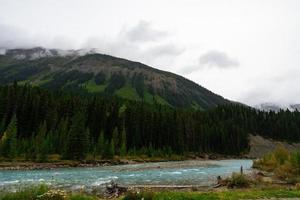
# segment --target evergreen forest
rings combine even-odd
[[[291,142],[300,142],[300,113],[296,111],[265,112],[241,104],[231,103],[203,111],[190,109],[177,108],[159,104],[149,104],[142,101],[130,101],[111,96],[83,95],[68,93],[60,91],[55,92],[28,85],[19,85],[15,83],[10,85],[0,87],[0,153],[3,158],[11,159],[22,157],[29,160],[44,161],[49,155],[58,154],[64,159],[77,160],[84,160],[89,155],[106,159],[110,159],[116,156],[136,155],[157,156],[183,155],[187,153],[203,153],[230,155],[241,155],[249,151],[249,134],[256,134],[273,139]]]

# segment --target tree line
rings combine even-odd
[[[158,104],[151,105],[146,103],[123,100],[115,97],[85,96],[62,92],[52,92],[28,85],[21,86],[16,83],[12,85],[0,87],[0,153],[2,157],[10,158],[21,157],[32,160],[45,160],[50,154],[58,154],[67,159],[84,159],[87,155],[98,156],[105,158],[111,158],[116,155],[121,156],[143,154],[149,156],[169,156],[173,154],[183,154],[188,152],[225,154],[230,155],[239,155],[247,151],[249,146],[248,138],[249,134],[257,134],[276,139],[296,142],[300,140],[300,112],[281,111],[277,113],[260,111],[243,105],[231,104],[221,106],[205,111],[198,111],[186,109],[178,109]]]

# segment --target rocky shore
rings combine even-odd
[[[47,169],[64,168],[87,167],[91,167],[110,166],[115,165],[136,164],[141,163],[162,162],[179,161],[198,160],[202,160],[204,161],[211,160],[238,159],[249,159],[248,155],[242,156],[228,156],[213,154],[191,155],[193,154],[179,158],[181,159],[164,158],[143,158],[145,157],[137,158],[122,159],[100,160],[88,160],[82,161],[66,160],[62,160],[47,162],[22,161],[4,161],[0,162],[0,170],[32,170]]]
[[[42,162],[44,163],[36,162],[0,162],[0,170],[35,170],[46,169],[65,168],[86,167],[96,167],[101,166],[118,165],[129,164],[132,162],[120,160],[101,160],[99,161],[80,161],[82,162],[77,161],[73,161],[47,162]]]

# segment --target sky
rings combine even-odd
[[[72,49],[95,48],[98,52],[141,62],[156,68],[181,75],[216,93],[221,95],[228,99],[252,105],[270,102],[284,105],[300,103],[300,0],[294,0],[130,0],[0,0],[0,49],[7,48],[29,48],[39,46],[47,48]]]

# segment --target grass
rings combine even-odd
[[[119,198],[125,200],[142,200],[140,199],[149,200],[211,200],[227,200],[250,199],[273,198],[293,198],[300,197],[300,190],[281,189],[275,188],[268,188],[266,189],[238,189],[225,191],[197,192],[185,192],[175,191],[153,192],[129,193],[124,196]],[[95,196],[90,196],[82,194],[74,194],[68,193],[62,190],[50,190],[47,186],[43,185],[39,186],[33,187],[21,190],[14,193],[0,193],[0,200],[99,200],[99,198]]]
[[[91,93],[99,93],[104,92],[104,91],[107,86],[106,84],[101,85],[97,85],[94,80],[91,80],[87,82],[83,85],[88,92]]]
[[[154,95],[150,94],[146,89],[144,92],[144,101],[150,104],[154,104],[152,103],[157,102],[159,104],[163,105],[167,105],[171,107],[172,107],[171,104],[170,104],[164,99],[158,95]]]
[[[4,193],[0,194],[0,200],[33,200],[37,198],[39,196],[43,194],[48,191],[48,190],[47,186],[41,185],[42,186],[33,187],[24,189],[19,191],[15,193]]]
[[[124,98],[131,100],[140,100],[140,98],[137,92],[136,93],[136,89],[132,87],[128,84],[127,84],[115,92],[116,95],[121,97]]]
[[[155,100],[158,104],[171,106],[171,104],[170,104],[164,99],[158,95],[154,95]]]
[[[171,200],[169,199],[176,200],[228,200],[249,199],[272,198],[291,198],[300,197],[300,190],[274,189],[267,189],[265,190],[251,189],[248,190],[235,190],[219,192],[156,192],[158,193],[149,192],[137,194],[128,194],[122,199],[127,200],[136,200],[140,199],[149,200]]]
[[[74,194],[68,193],[62,190],[50,190],[47,186],[43,185],[39,186],[37,186],[23,189],[16,192],[6,193],[0,193],[0,200],[95,200],[99,199],[99,198],[82,194]]]
[[[204,110],[197,102],[193,101],[191,105],[191,108],[195,110]]]
[[[151,95],[146,89],[144,92],[144,101],[150,104],[153,104],[154,103],[154,99],[153,95]]]

